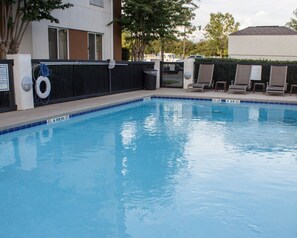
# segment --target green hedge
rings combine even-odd
[[[205,62],[216,63],[229,63],[252,64],[259,64],[280,65],[292,65],[296,64],[297,66],[297,61],[285,61],[267,60],[260,60],[244,59],[240,59],[222,58],[204,58],[202,59],[196,59],[196,62],[202,62],[207,63]]]

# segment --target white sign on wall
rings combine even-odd
[[[262,67],[261,65],[252,65],[250,80],[261,81]]]
[[[9,80],[8,69],[8,65],[6,64],[0,64],[0,91],[9,91]]]

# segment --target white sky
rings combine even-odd
[[[195,26],[201,25],[201,30],[189,37],[191,41],[192,40],[197,41],[203,38],[203,30],[206,25],[210,19],[210,13],[215,13],[220,12],[225,13],[229,12],[234,17],[235,21],[240,22],[240,30],[249,26],[270,26],[274,25],[283,26],[293,17],[293,12],[297,7],[297,1],[293,0],[200,0],[199,5],[200,6],[198,10],[196,10],[196,18],[194,22]]]

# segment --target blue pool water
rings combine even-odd
[[[297,107],[261,104],[232,104],[185,100],[152,99],[144,102],[138,102],[77,117],[61,123],[36,127],[0,136],[0,237],[8,238],[154,238],[297,238]]]

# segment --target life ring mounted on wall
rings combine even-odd
[[[35,88],[36,94],[37,94],[39,98],[44,99],[48,97],[51,91],[51,84],[48,78],[48,77],[43,76],[39,76],[36,81]],[[45,83],[45,89],[43,93],[41,90],[41,84],[44,83]]]

